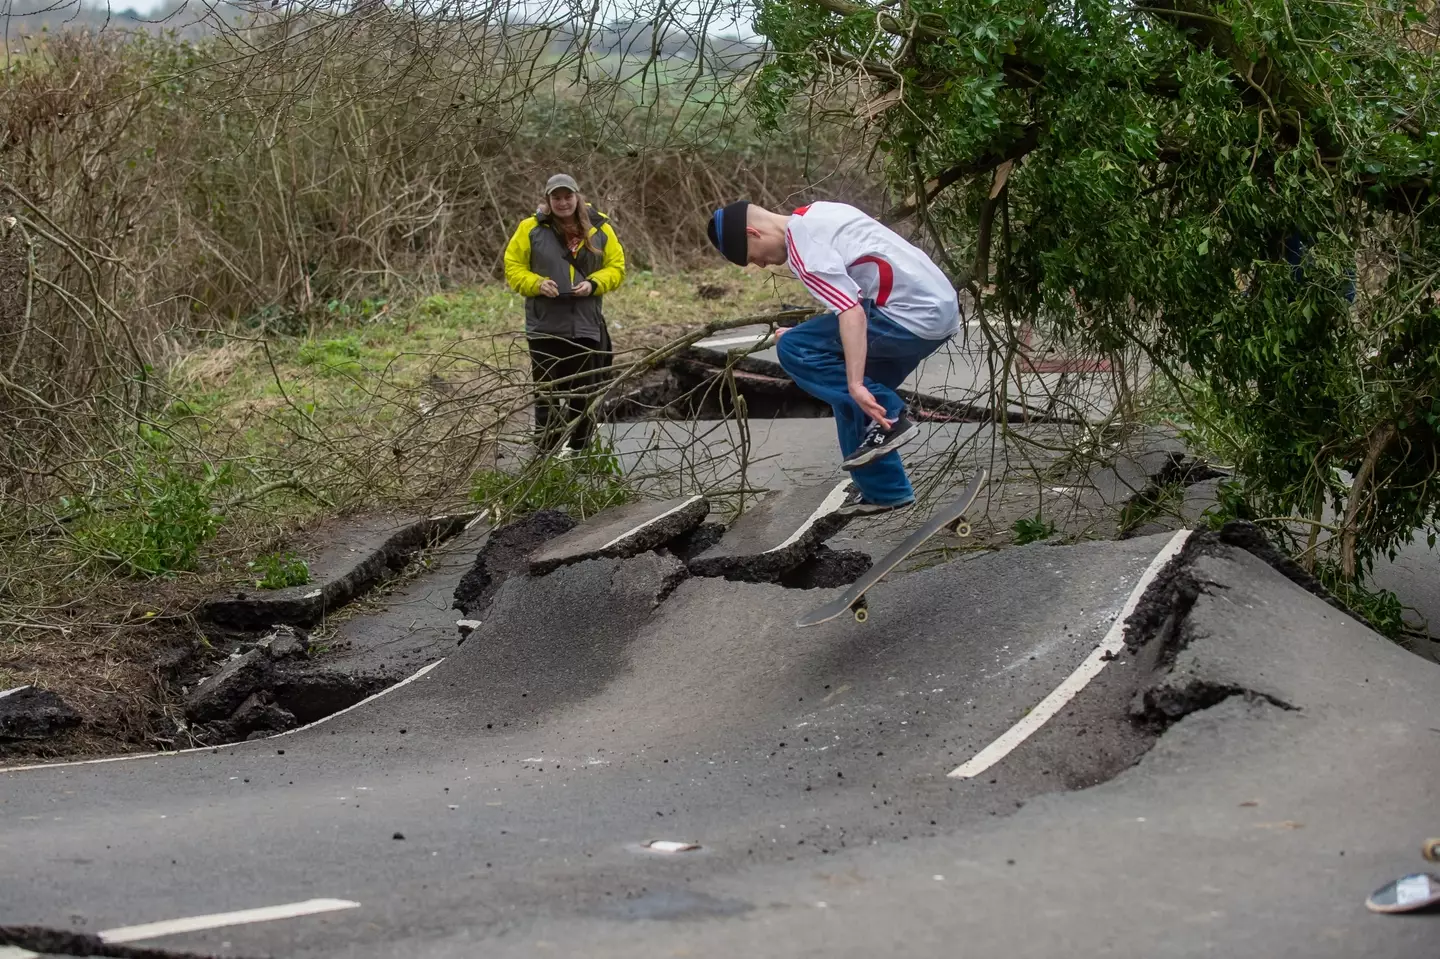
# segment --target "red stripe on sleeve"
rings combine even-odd
[[[881,257],[873,255],[866,255],[854,261],[849,267],[853,268],[863,264],[874,264],[878,270],[879,283],[875,306],[884,307],[893,288],[894,275],[892,266]]]
[[[791,235],[787,231],[786,240],[790,256],[794,261],[802,282],[821,300],[841,312],[857,305],[855,301],[827,281],[807,270]]]

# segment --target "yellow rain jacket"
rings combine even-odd
[[[605,343],[609,341],[602,310],[603,295],[619,287],[625,276],[624,251],[607,217],[587,206],[592,224],[590,239],[600,252],[595,254],[582,245],[573,255],[569,252],[560,229],[547,214],[528,217],[520,223],[509,242],[505,256],[506,279],[511,288],[526,298],[526,328],[528,333],[542,333],[570,339]],[[540,286],[545,278],[554,279],[561,295],[551,299],[540,294]],[[594,287],[592,295],[576,296],[570,291],[583,279],[588,279]]]

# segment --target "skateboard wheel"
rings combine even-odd
[[[854,618],[857,623],[863,623],[867,621],[868,617],[868,610],[864,607],[859,607],[854,610]]]
[[[1422,854],[1425,859],[1431,861],[1440,861],[1440,838],[1431,838],[1426,840],[1422,848]]]
[[[950,529],[953,534],[960,538],[967,538],[971,535],[972,531],[970,523],[962,519],[951,525]]]

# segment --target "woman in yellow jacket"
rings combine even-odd
[[[582,396],[601,383],[614,355],[602,310],[602,296],[618,288],[625,276],[624,250],[607,218],[588,205],[571,175],[559,174],[550,177],[537,215],[522,220],[509,242],[505,257],[506,278],[511,288],[526,298],[526,330],[535,387],[537,444],[542,454],[551,453],[563,437],[567,446],[558,452],[563,458],[585,448],[593,430],[593,418],[585,414],[593,396]]]

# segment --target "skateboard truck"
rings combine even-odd
[[[868,620],[868,600],[866,595],[862,593],[850,606],[855,622],[862,624]],[[963,515],[944,527],[948,531],[959,538],[968,538],[972,532],[972,527],[968,520]]]
[[[931,537],[943,530],[948,530],[958,537],[965,538],[972,535],[972,528],[966,514],[973,505],[988,476],[987,470],[979,469],[960,497],[945,506],[880,559],[865,573],[832,601],[799,617],[796,621],[796,627],[814,626],[850,613],[858,624],[868,620],[867,591],[882,580]]]
[[[850,607],[853,613],[854,619],[857,623],[863,623],[867,621],[868,617],[868,599],[862,594]]]

